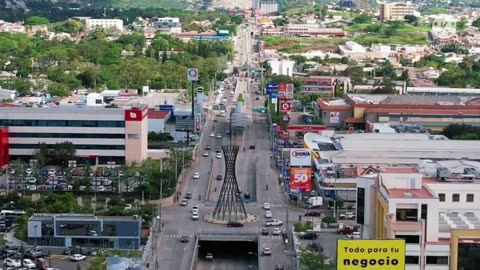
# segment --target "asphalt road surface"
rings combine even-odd
[[[223,181],[215,180],[217,174],[224,174],[224,160],[215,158],[215,148],[230,143],[229,137],[226,133],[228,126],[228,117],[215,117],[210,113],[199,148],[204,149],[208,143],[212,148],[208,157],[201,157],[202,150],[189,171],[185,176],[185,185],[181,193],[182,199],[186,192],[192,193],[192,199],[187,207],[175,206],[162,209],[162,231],[156,238],[156,245],[152,245],[151,253],[157,256],[149,269],[184,270],[189,269],[194,251],[194,240],[197,233],[206,231],[227,232],[233,235],[239,232],[250,232],[259,234],[258,251],[247,258],[233,254],[222,256],[208,263],[198,256],[195,260],[195,269],[223,269],[273,269],[276,264],[287,266],[292,261],[291,257],[285,255],[285,247],[281,236],[261,236],[260,232],[267,220],[264,216],[263,203],[267,202],[271,204],[272,217],[284,221],[282,230],[286,229],[287,206],[285,207],[284,192],[278,181],[279,174],[272,165],[270,157],[271,153],[266,116],[263,114],[252,112],[252,107],[263,107],[264,97],[254,95],[254,83],[248,78],[238,78],[234,98],[230,97],[230,93],[226,89],[224,94],[229,108],[234,100],[241,92],[245,99],[244,111],[248,116],[248,127],[241,136],[235,137],[233,141],[241,147],[236,164],[236,174],[238,183],[243,192],[248,191],[251,195],[251,201],[246,205],[247,213],[258,215],[259,219],[256,223],[247,224],[241,228],[228,228],[224,225],[212,224],[201,221],[192,221],[191,216],[191,207],[198,204],[200,215],[213,212]],[[237,57],[236,62],[245,65],[250,65],[252,42],[250,35],[250,30],[248,26],[244,31],[240,29],[236,43]],[[258,256],[264,247],[272,248],[272,256]],[[294,213],[290,210],[290,227],[297,218],[299,213]],[[183,234],[190,237],[189,243],[181,243],[180,238]],[[209,136],[211,132],[220,133],[223,139]],[[195,172],[200,172],[200,179],[192,179]],[[254,150],[249,149],[250,144],[256,145]],[[208,189],[210,180],[210,191]],[[217,122],[212,121],[216,118]]]

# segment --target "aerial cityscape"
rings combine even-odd
[[[62,0],[0,0],[0,253],[4,269],[81,270],[480,270],[480,2],[471,0],[432,1],[316,0],[174,0]]]

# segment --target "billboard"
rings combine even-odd
[[[291,166],[306,166],[310,167],[312,163],[311,162],[311,154],[310,150],[306,149],[291,149],[290,152],[290,162]]]
[[[290,167],[290,189],[297,189],[309,192],[311,191],[311,169],[309,166],[308,168]]]
[[[362,270],[366,269],[385,270],[405,270],[405,240],[394,239],[392,240],[356,240],[340,239],[337,243],[337,270]]]

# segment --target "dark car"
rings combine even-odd
[[[261,234],[264,235],[269,235],[269,229],[268,228],[264,228],[261,230]]]
[[[185,195],[186,200],[187,199],[191,199],[192,198],[192,194],[189,192],[188,191]]]
[[[205,150],[211,150],[211,146],[210,145],[206,145]]]
[[[309,240],[313,240],[317,239],[318,236],[314,233],[307,233],[302,235],[301,234],[300,239]]]
[[[250,199],[250,193],[249,192],[245,192],[244,194],[244,198],[246,199]]]
[[[242,222],[234,221],[230,221],[227,223],[227,227],[243,227],[244,224]]]
[[[181,243],[185,243],[189,242],[189,236],[183,235],[182,237],[181,235],[180,241]]]
[[[255,145],[254,144],[250,144],[249,148],[251,149],[255,149]]]
[[[63,254],[66,255],[72,255],[73,253],[73,249],[72,247],[68,247],[64,250]]]
[[[220,147],[216,147],[216,153],[221,153],[221,151]]]
[[[310,211],[306,213],[305,212],[305,216],[309,216],[316,217],[321,216],[321,213],[316,211]]]
[[[223,176],[219,174],[219,175],[216,176],[216,180],[220,180],[219,181],[223,180]]]
[[[347,226],[337,230],[337,233],[340,234],[346,235],[351,234],[354,232],[356,232],[359,230],[355,227],[351,227]]]

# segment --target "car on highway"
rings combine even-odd
[[[209,155],[209,153],[207,152],[205,152],[201,155],[204,157],[208,157]]]
[[[340,214],[340,215],[339,219],[343,220],[347,219],[348,220],[352,220],[356,219],[356,215],[352,212],[347,212],[344,214]]]
[[[210,137],[215,137],[215,135],[212,131],[212,133],[210,133]]]
[[[311,232],[307,233],[301,234],[299,238],[305,240],[316,240],[318,238],[317,234],[313,232]]]
[[[185,195],[185,199],[192,199],[192,193],[191,192],[187,192]]]
[[[199,220],[199,216],[198,211],[197,213],[193,213],[192,216],[192,220]]]
[[[200,211],[199,210],[199,206],[198,205],[194,205],[192,208],[192,213]]]
[[[217,134],[216,137],[217,139],[221,139],[222,138],[221,134]]]
[[[360,239],[361,237],[361,236],[360,232],[353,232],[345,237],[348,239]]]
[[[266,210],[270,210],[271,208],[270,204],[268,203],[264,203],[263,205],[263,209]]]
[[[266,226],[282,226],[283,224],[283,222],[279,220],[275,219],[271,220],[266,222]]]
[[[317,211],[309,211],[305,213],[305,216],[309,216],[316,217],[321,216],[321,213]]]
[[[264,218],[272,218],[273,216],[271,211],[266,211],[264,216],[266,217]]]
[[[211,253],[207,253],[205,257],[205,260],[209,261],[213,261],[213,254]]]
[[[180,203],[181,206],[187,206],[188,204],[188,200],[186,199],[182,199]]]
[[[230,221],[227,223],[227,227],[243,227],[244,224],[242,222],[236,221]]]
[[[255,145],[254,144],[250,144],[249,148],[251,149],[255,149]]]
[[[199,212],[198,208],[196,209],[192,209],[192,214],[197,214],[198,216]]]
[[[265,247],[264,247],[262,251],[262,255],[264,256],[268,256],[272,255],[272,253],[271,248]]]
[[[36,269],[36,265],[32,260],[28,259],[23,259],[23,267],[29,269]]]
[[[261,235],[269,235],[269,231],[270,232],[268,228],[262,228],[261,233]]]
[[[337,230],[337,234],[341,234],[346,235],[353,234],[351,233],[356,232],[359,230],[355,227],[349,226],[345,226],[347,227],[340,228]]]
[[[221,153],[217,153],[216,156],[217,159],[222,159],[222,154]]]
[[[206,145],[205,150],[211,150],[211,146],[210,145]]]
[[[183,235],[182,235],[180,239],[180,242],[183,243],[188,243],[189,241],[189,236]]]
[[[244,194],[244,198],[246,199],[250,199],[250,193],[249,192],[245,192]]]
[[[81,261],[86,259],[86,256],[81,254],[72,254],[74,255],[70,256],[70,260],[73,261]]]
[[[223,180],[223,176],[220,174],[219,173],[216,177],[216,180],[220,181]]]
[[[273,235],[280,235],[281,233],[281,232],[280,228],[274,228],[272,232]]]
[[[284,269],[283,265],[275,265],[274,270],[284,270]]]
[[[195,172],[193,175],[193,179],[199,179],[200,177],[200,176],[199,172]]]
[[[221,148],[220,147],[216,147],[216,151],[215,149],[216,153],[221,153]]]
[[[21,267],[21,262],[19,260],[12,258],[6,258],[4,261],[4,265],[6,265],[8,267],[14,267],[16,268]]]

